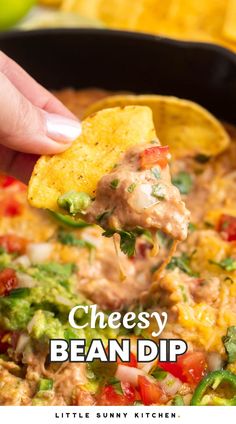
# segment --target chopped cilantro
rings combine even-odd
[[[164,247],[168,249],[171,247],[173,241],[172,238],[162,231],[160,230],[158,230],[157,233],[158,244],[162,247]]]
[[[188,231],[191,232],[197,231],[196,230],[197,228],[196,224],[190,222],[188,227]]]
[[[209,260],[209,263],[217,265],[221,268],[229,272],[231,272],[236,270],[236,259],[229,257],[218,262],[213,260]]]
[[[190,192],[193,183],[191,175],[188,173],[182,171],[180,172],[172,178],[172,182],[179,190],[181,194],[187,194]]]
[[[8,297],[13,298],[23,298],[29,295],[30,291],[30,289],[26,287],[21,287],[23,288],[17,288],[13,290],[11,290]]]
[[[120,247],[121,251],[129,257],[133,256],[135,252],[135,248],[136,240],[137,235],[133,232],[131,232],[120,230],[106,230],[103,234],[103,236],[107,237],[111,237],[116,233],[118,233],[120,236]]]
[[[128,255],[129,257],[134,255],[135,251],[136,238],[137,236],[136,234],[132,232],[123,231],[121,232],[120,233],[120,246],[121,250],[123,253]]]
[[[137,185],[136,183],[132,183],[127,189],[128,192],[131,193],[134,191]]]
[[[54,277],[56,276],[61,278],[66,279],[70,278],[72,274],[75,270],[75,264],[70,263],[64,264],[62,264],[54,262],[49,262],[51,263],[40,264],[36,266],[40,272],[42,279],[44,274],[48,275],[46,276]]]
[[[70,327],[71,328],[66,328],[64,332],[64,336],[65,340],[69,341],[71,339],[75,339],[77,335],[76,336],[76,331],[74,330]]]
[[[108,381],[108,384],[112,385],[112,386],[117,394],[123,395],[123,391],[122,389],[120,380],[116,379],[117,378],[113,378]]]
[[[136,241],[137,237],[142,235],[149,239],[150,241],[150,233],[147,231],[141,228],[136,228],[135,230],[129,231],[110,229],[106,230],[102,235],[106,237],[111,237],[116,233],[120,235],[120,247],[121,251],[129,257],[133,256],[135,253],[135,249]]]
[[[119,183],[119,179],[115,179],[113,180],[112,180],[110,184],[110,188],[112,188],[114,190],[118,187]]]
[[[60,230],[58,234],[58,238],[59,242],[65,245],[76,246],[76,247],[87,248],[90,250],[94,248],[96,247],[91,243],[86,241],[87,240],[80,239],[74,234],[72,232],[68,232],[63,230]]]
[[[175,269],[176,267],[180,269],[182,271],[190,276],[194,276],[197,277],[198,275],[198,273],[192,271],[191,267],[190,266],[191,256],[189,256],[185,253],[183,253],[179,256],[173,256],[170,262],[167,266],[167,269]]]
[[[224,344],[224,346],[228,356],[228,363],[234,363],[236,360],[236,326],[232,326],[228,327],[226,336],[223,337],[222,340]]]
[[[156,197],[157,199],[161,200],[165,199],[166,195],[166,187],[162,184],[157,184],[152,186],[152,196]]]
[[[160,172],[160,168],[158,167],[153,167],[152,169],[151,167],[151,172],[156,179],[160,179],[160,174],[161,176]]]
[[[161,368],[159,367],[155,368],[151,373],[151,377],[152,375],[156,380],[160,381],[164,379],[166,378],[164,377],[166,377],[168,373]]]

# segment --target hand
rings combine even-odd
[[[80,135],[81,129],[80,123],[74,115],[58,100],[31,77],[18,65],[12,60],[0,51],[0,170],[13,176],[27,183],[38,155],[45,154],[53,154],[61,152],[68,148],[72,142]]]

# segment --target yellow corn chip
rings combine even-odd
[[[40,208],[46,208],[55,211],[59,210],[57,200],[59,196],[71,190],[75,190],[79,192],[85,192],[92,196],[95,194],[97,184],[101,177],[112,169],[119,159],[123,152],[132,146],[141,143],[149,142],[156,137],[152,117],[152,113],[150,109],[146,107],[136,106],[129,106],[124,108],[118,108],[108,109],[99,112],[89,117],[82,122],[82,134],[73,144],[69,149],[60,154],[52,156],[42,156],[37,162],[30,180],[28,192],[28,200],[32,206]]]
[[[191,155],[202,154],[209,156],[216,155],[222,151],[229,145],[230,139],[227,133],[221,124],[214,116],[201,106],[191,101],[168,96],[150,95],[118,95],[107,97],[95,103],[86,110],[85,117],[96,111],[103,109],[117,106],[138,105],[148,106],[152,109],[155,128],[162,145],[169,145],[172,154],[176,157],[183,156],[187,154]]]
[[[145,32],[185,40],[190,40],[210,42],[220,44],[236,50],[235,27],[235,0],[130,0],[62,0],[61,8],[67,11],[71,11],[79,13],[83,16],[100,20],[107,26],[111,28],[122,29]]]
[[[225,17],[223,28],[223,36],[235,42],[236,40],[236,0],[228,0],[227,3],[227,5]]]
[[[100,2],[100,0],[64,0],[62,3],[61,9],[64,11],[71,12],[76,12],[80,14],[82,16],[84,16],[88,18],[98,19],[99,14],[98,11],[98,6]]]

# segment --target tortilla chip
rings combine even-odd
[[[63,11],[72,12],[76,12],[83,16],[88,17],[86,18],[98,19],[99,14],[98,9],[100,0],[62,0],[61,8]]]
[[[226,38],[235,42],[236,40],[236,0],[227,0],[227,6],[226,11],[223,28],[223,36]]]
[[[78,13],[82,16],[102,21],[104,25],[110,28],[138,31],[184,40],[199,41],[215,43],[231,48],[236,51],[235,26],[235,0],[135,0],[131,1],[125,0],[61,0],[61,9],[68,12],[74,12]]]
[[[71,11],[76,12],[84,16],[101,20],[104,24],[109,26],[113,28],[135,28],[137,20],[139,17],[143,9],[143,0],[136,0],[130,3],[126,0],[63,0],[61,8],[65,11]]]
[[[85,111],[85,116],[102,109],[118,106],[137,105],[145,105],[152,109],[155,127],[158,137],[162,145],[169,145],[172,154],[176,157],[181,157],[187,155],[195,156],[197,154],[202,154],[208,156],[213,156],[218,154],[224,150],[230,144],[230,139],[227,133],[221,124],[214,116],[201,106],[191,101],[168,96],[154,95],[118,95],[105,98],[95,103]]]
[[[53,211],[58,211],[57,199],[61,195],[71,190],[82,191],[94,196],[97,184],[101,177],[112,169],[119,159],[122,153],[132,146],[141,143],[149,142],[156,137],[152,117],[152,113],[149,108],[141,106],[130,106],[123,108],[119,108],[107,109],[94,114],[86,119],[82,123],[82,134],[73,144],[69,149],[60,154],[52,156],[43,156],[37,161],[29,183],[28,196],[29,203],[35,207],[49,209]]]

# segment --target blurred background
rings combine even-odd
[[[236,0],[0,0],[0,32],[14,29],[27,30],[37,28],[85,27],[106,28],[145,32],[177,39],[210,42],[222,45],[236,51]]]

